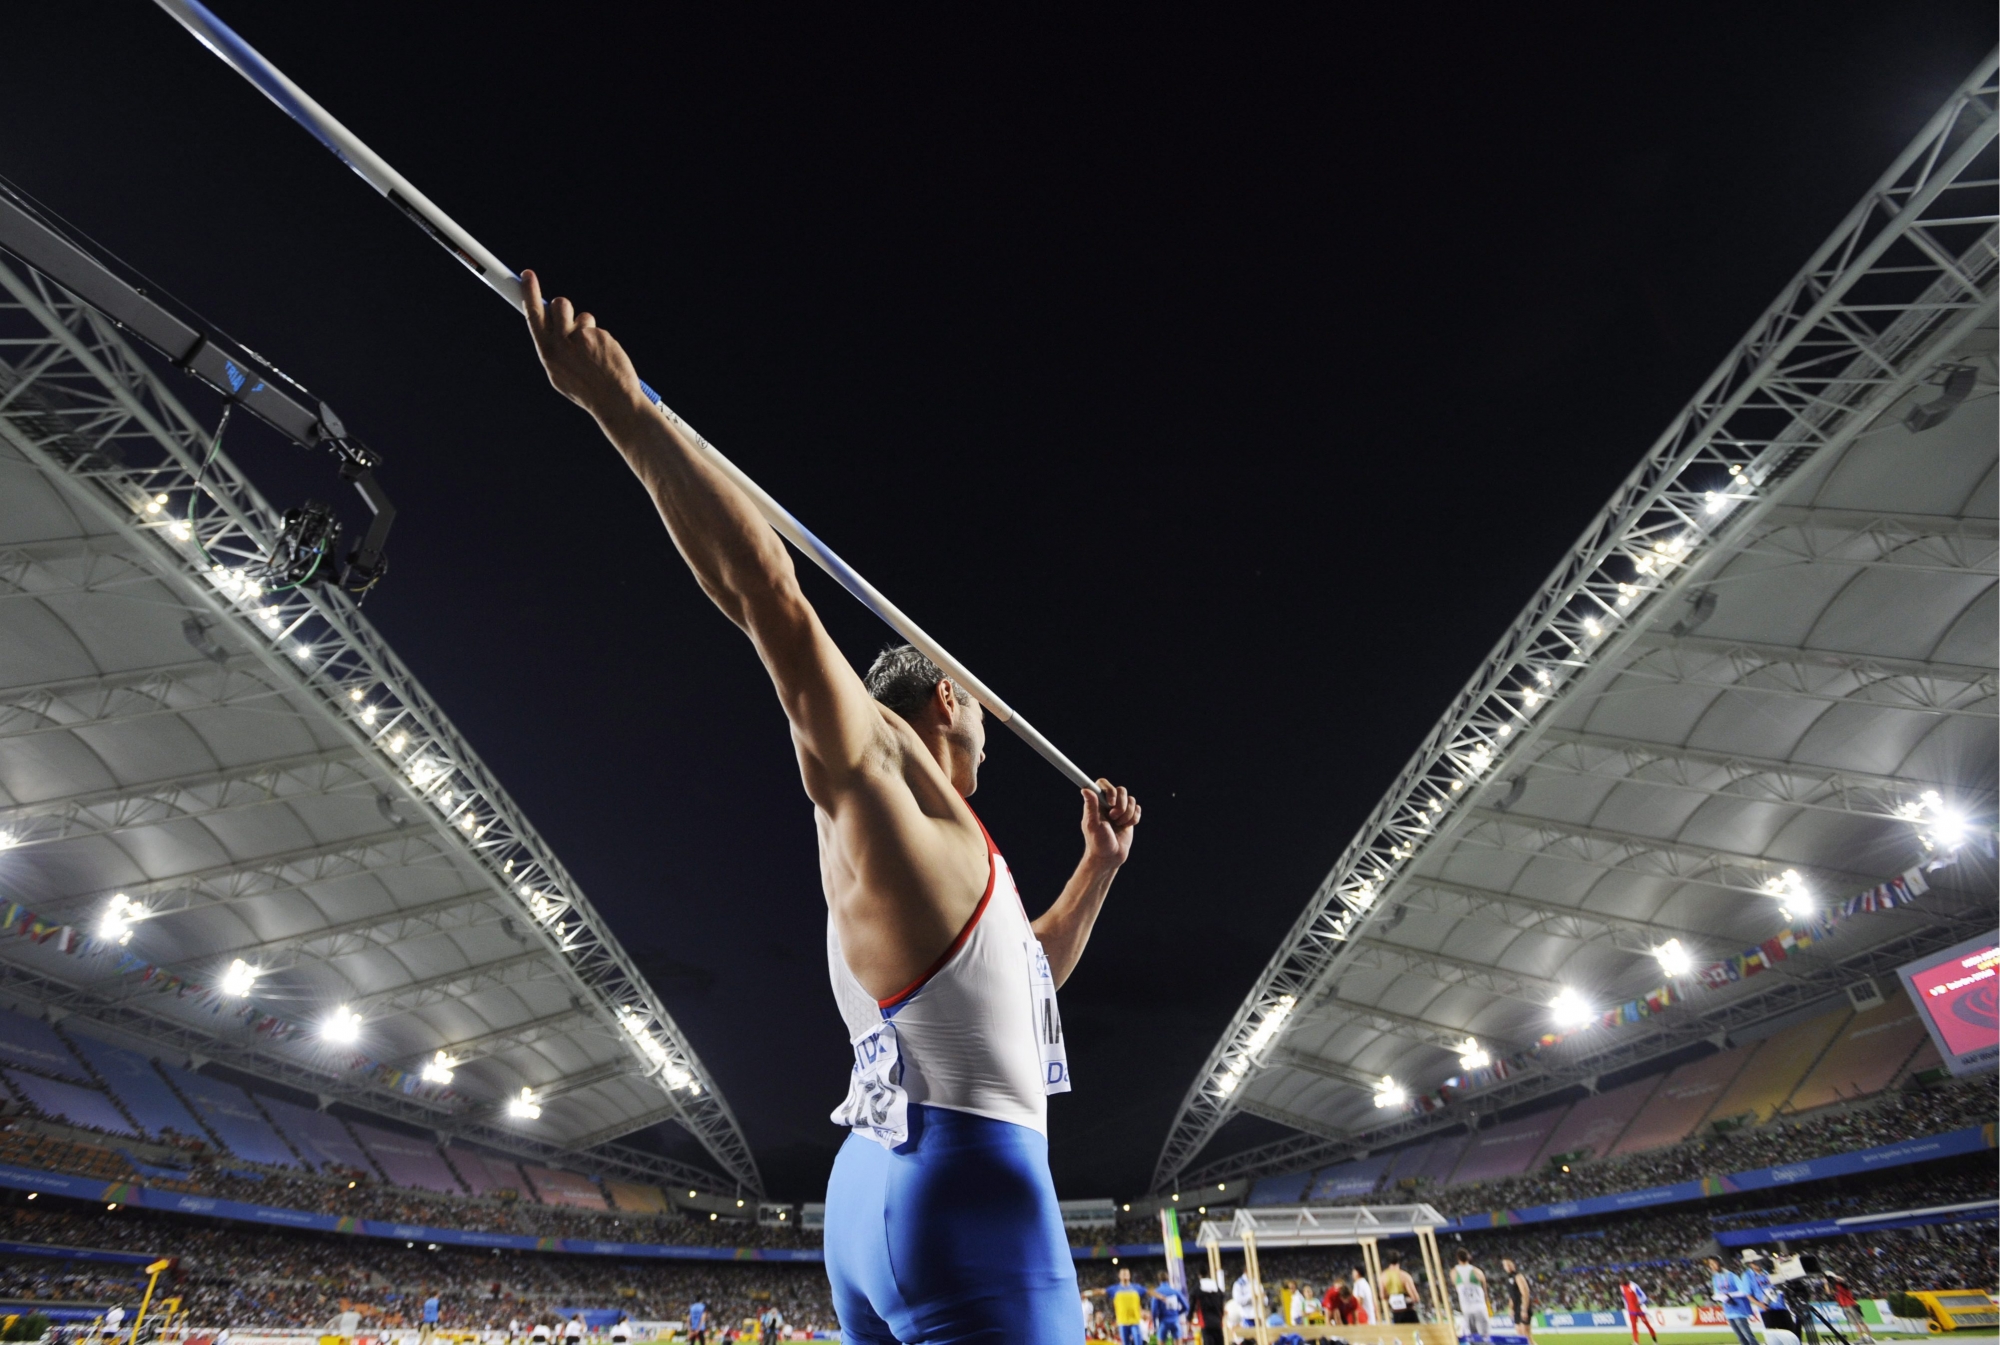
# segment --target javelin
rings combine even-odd
[[[521,278],[197,0],[156,0],[160,7],[270,99],[518,311],[525,309]],[[770,526],[954,680],[1074,784],[1096,792],[1096,783],[976,676],[666,405],[657,392],[641,381],[642,390],[716,468],[753,502]]]

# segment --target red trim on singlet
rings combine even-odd
[[[986,909],[997,884],[997,847],[975,813],[975,820],[985,841],[989,856],[989,873],[987,885],[973,913],[954,939],[940,955],[916,980],[894,995],[877,1001],[878,1008],[885,1011],[893,1009],[914,995],[950,962],[968,940]]]

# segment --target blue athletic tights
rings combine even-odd
[[[1080,1293],[1048,1166],[1046,1137],[1024,1126],[936,1107],[913,1105],[909,1110],[911,1137],[894,1151],[853,1133],[840,1149],[828,1184],[824,1259],[846,1345],[1058,1345],[1082,1341]]]

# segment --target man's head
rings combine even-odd
[[[1456,1257],[1457,1262],[1461,1264],[1469,1264],[1471,1260],[1470,1250],[1462,1247],[1457,1250]]]
[[[1354,1280],[1359,1281],[1365,1279],[1366,1273],[1365,1268],[1360,1266],[1356,1266],[1351,1269],[1351,1274]]]
[[[906,721],[930,749],[953,784],[965,798],[977,791],[977,770],[985,755],[984,708],[912,645],[885,647],[863,676],[864,685],[874,699]]]
[[[1121,1267],[1119,1271],[1119,1283],[1123,1285],[1131,1283],[1131,1272],[1129,1268]]]
[[[1504,1271],[1511,1274],[1517,1270],[1516,1262],[1511,1258],[1503,1258],[1501,1264]]]
[[[1710,1256],[1706,1258],[1706,1263],[1712,1272],[1722,1270],[1722,1262],[1720,1258],[1715,1256]]]
[[[1401,1264],[1401,1257],[1399,1252],[1390,1252],[1386,1258],[1386,1263],[1389,1267],[1400,1268]]]

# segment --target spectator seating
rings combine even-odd
[[[635,1213],[668,1213],[672,1208],[664,1193],[658,1187],[607,1179],[603,1184],[606,1195],[614,1208]]]
[[[45,1171],[56,1171],[113,1181],[131,1180],[136,1173],[124,1155],[98,1145],[84,1144],[16,1129],[0,1131],[0,1162]]]
[[[1436,1140],[1425,1140],[1406,1148],[1397,1150],[1389,1155],[1391,1162],[1384,1180],[1392,1184],[1412,1179],[1415,1175],[1428,1161],[1429,1155],[1436,1145]]]
[[[1305,1193],[1313,1178],[1312,1171],[1297,1171],[1260,1178],[1254,1183],[1245,1203],[1252,1206],[1296,1204],[1305,1199]]]
[[[1559,1124],[1555,1126],[1529,1166],[1545,1166],[1554,1156],[1587,1150],[1594,1156],[1606,1155],[1661,1083],[1658,1075],[1582,1099],[1569,1109]]]
[[[1306,1200],[1333,1202],[1374,1191],[1391,1163],[1391,1155],[1384,1154],[1340,1164],[1319,1172],[1306,1196]]]
[[[1752,1116],[1759,1125],[1778,1110],[1829,1046],[1852,1015],[1850,1010],[1820,1015],[1778,1031],[1755,1045],[1736,1078],[1717,1100],[1705,1119],[1711,1121]]]
[[[1407,1168],[1399,1163],[1395,1173],[1398,1179],[1413,1178],[1421,1185],[1444,1185],[1457,1166],[1466,1147],[1468,1137],[1461,1135],[1440,1138],[1420,1162]]]
[[[452,1144],[443,1151],[466,1186],[475,1196],[501,1192],[512,1192],[524,1199],[535,1200],[536,1196],[516,1165],[509,1160]]]
[[[522,1169],[535,1189],[537,1195],[544,1204],[599,1210],[606,1208],[604,1197],[598,1187],[587,1179],[573,1174],[530,1164],[522,1164]]]
[[[1481,1130],[1469,1137],[1459,1163],[1449,1179],[1454,1182],[1482,1181],[1521,1173],[1528,1168],[1550,1134],[1570,1109],[1557,1107]]]
[[[79,1126],[112,1134],[137,1137],[135,1130],[106,1095],[98,1090],[44,1078],[21,1071],[9,1069],[4,1072],[10,1086],[39,1112],[49,1117],[68,1121]]]
[[[169,1133],[198,1138],[203,1132],[203,1127],[163,1080],[147,1056],[99,1041],[81,1033],[70,1037],[78,1053],[137,1122],[148,1137],[159,1138]]]
[[[1741,1070],[1752,1049],[1738,1047],[1677,1067],[1660,1082],[1654,1095],[1618,1139],[1611,1151],[1613,1155],[1631,1153],[1679,1142],[1692,1133]]]
[[[462,1194],[464,1189],[446,1165],[435,1144],[425,1140],[405,1136],[356,1122],[353,1127],[356,1136],[390,1182],[400,1186],[451,1194]]]
[[[250,1098],[241,1088],[160,1062],[155,1066],[191,1105],[207,1128],[235,1155],[248,1161],[276,1166],[297,1167],[301,1161],[264,1118]]]
[[[373,1166],[368,1157],[339,1119],[325,1112],[308,1109],[276,1099],[264,1098],[264,1109],[281,1134],[310,1165],[322,1169],[333,1167],[369,1173]]]
[[[1875,1093],[1888,1085],[1927,1036],[1916,1010],[1900,987],[1879,1006],[1853,1015],[1793,1093],[1786,1108],[1797,1113],[1834,1102]]]
[[[0,1065],[18,1066],[33,1072],[88,1085],[92,1082],[88,1073],[51,1026],[39,1020],[8,1010],[0,1009]]]

